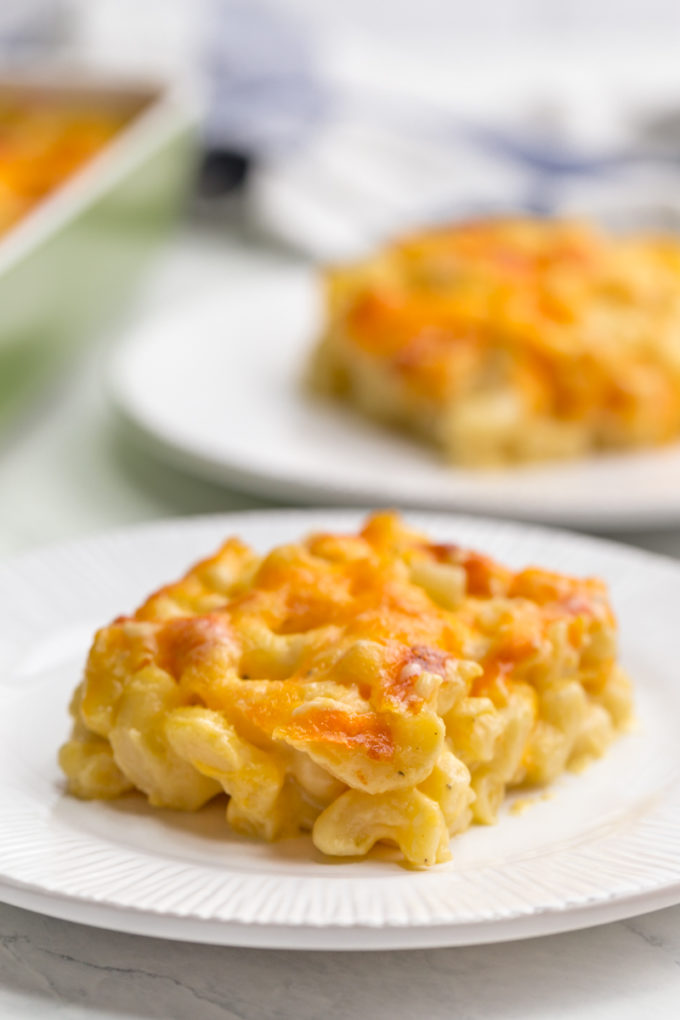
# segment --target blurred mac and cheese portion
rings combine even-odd
[[[472,467],[531,460],[579,456],[596,449],[627,448],[663,443],[680,435],[680,244],[669,238],[638,237],[614,239],[578,223],[519,219],[480,221],[422,233],[393,244],[368,261],[327,272],[327,323],[311,364],[311,382],[316,391],[337,396],[372,417],[414,431],[440,448],[449,461]]]
[[[315,846],[328,856],[365,855],[377,841],[397,844],[407,861],[424,867],[449,859],[449,838],[474,822],[493,823],[508,786],[549,783],[562,772],[599,756],[630,717],[630,684],[617,664],[616,626],[604,584],[596,579],[576,579],[536,568],[514,572],[484,556],[413,531],[392,513],[371,516],[358,534],[318,534],[260,556],[234,537],[179,581],[157,591],[131,616],[122,616],[98,632],[72,706],[74,732],[59,754],[72,793],[83,798],[111,798],[137,787],[154,806],[194,810],[224,791],[228,796],[227,820],[239,832],[269,840],[310,830]]]
[[[4,233],[106,146],[125,124],[129,117],[119,112],[84,101],[58,99],[47,94],[35,97],[26,97],[3,90],[0,94],[0,236]]]

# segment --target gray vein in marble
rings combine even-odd
[[[633,918],[623,922],[624,926],[654,948],[659,949],[670,956],[676,966],[680,969],[680,926],[675,927],[675,944],[669,934],[648,930],[649,918],[658,919],[663,917],[667,912],[663,911],[656,914],[644,915],[638,918]]]

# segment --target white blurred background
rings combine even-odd
[[[680,221],[680,5],[675,0],[337,0],[0,0],[0,65],[38,64],[171,77],[191,83],[203,107],[204,188],[187,206],[177,235],[136,299],[111,326],[112,339],[201,294],[236,285],[264,265],[350,256],[417,222],[495,210],[564,211],[595,216],[616,227],[640,222],[676,231]],[[68,385],[28,411],[17,430],[0,437],[0,549],[10,549],[112,525],[159,516],[253,505],[258,501],[168,471],[117,435],[106,395],[106,359],[92,344],[92,355],[73,369]],[[664,549],[662,536],[637,537]]]
[[[569,211],[598,216],[615,226],[652,220],[655,225],[676,227],[680,141],[680,5],[670,0],[481,0],[474,4],[453,0],[90,0],[59,3],[69,27],[58,50],[65,61],[186,76],[197,82],[208,103],[207,144],[250,159],[249,216],[266,234],[314,257],[344,257],[416,222],[513,206],[540,212]]]

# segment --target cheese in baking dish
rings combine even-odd
[[[630,684],[616,661],[616,623],[602,581],[577,579],[531,567],[515,573],[484,556],[431,538],[406,526],[395,513],[374,514],[357,534],[316,534],[261,556],[233,537],[214,556],[194,566],[183,579],[156,592],[131,616],[122,616],[96,633],[82,681],[72,701],[73,733],[59,754],[71,793],[84,798],[112,798],[136,788],[154,805],[193,811],[222,792],[228,795],[227,820],[239,832],[269,840],[309,830],[316,848],[331,856],[365,855],[377,841],[397,844],[406,860],[422,867],[449,859],[449,838],[474,822],[493,823],[508,787],[549,783],[567,768],[577,768],[601,754],[630,717]]]
[[[330,269],[327,274],[327,322],[312,359],[310,377],[314,389],[340,398],[373,418],[414,431],[436,445],[451,462],[469,466],[499,465],[535,459],[573,457],[595,449],[635,447],[666,442],[680,434],[680,244],[669,238],[612,238],[578,223],[517,219],[474,222],[415,235],[390,246],[366,262]]]
[[[87,101],[63,99],[48,94],[30,99],[5,87],[0,90],[0,236],[12,227],[104,148],[125,125],[129,115]]]

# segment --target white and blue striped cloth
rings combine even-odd
[[[252,215],[263,231],[317,258],[351,257],[390,236],[420,224],[497,212],[561,213],[594,217],[615,228],[675,229],[680,226],[680,115],[675,119],[672,104],[634,116],[624,103],[612,104],[607,131],[594,131],[590,97],[569,95],[533,96],[529,102],[509,104],[502,93],[508,81],[500,71],[497,107],[425,99],[405,81],[388,81],[382,86],[332,74],[324,64],[324,46],[310,21],[281,0],[215,0],[208,46],[208,65],[212,96],[207,127],[208,144],[247,154],[253,162],[248,202]],[[489,60],[487,75],[495,74],[493,61]],[[368,59],[379,60],[378,46]]]

